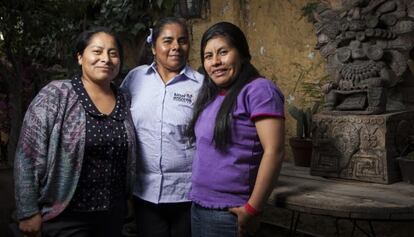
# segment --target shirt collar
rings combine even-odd
[[[184,79],[189,79],[194,81],[198,81],[196,77],[195,73],[187,63],[185,66],[175,78]],[[154,62],[150,64],[147,69],[146,74],[157,73],[156,67],[156,63]],[[174,81],[177,79],[173,79]]]
[[[114,92],[116,97],[116,104],[114,110],[108,115],[101,113],[96,107],[90,98],[83,84],[79,75],[77,75],[72,78],[71,82],[77,94],[80,101],[86,112],[92,116],[97,117],[104,117],[108,116],[116,120],[120,120],[121,121],[125,119],[127,112],[124,98],[120,90],[111,82],[111,88]]]

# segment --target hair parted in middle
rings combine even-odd
[[[237,50],[240,56],[241,67],[239,72],[236,72],[236,77],[226,89],[226,96],[217,114],[215,121],[213,140],[217,149],[225,151],[227,146],[231,143],[231,129],[233,120],[232,115],[237,99],[237,97],[244,86],[252,80],[260,76],[259,71],[250,63],[251,57],[248,43],[244,34],[239,27],[229,22],[219,22],[210,27],[202,36],[200,51],[200,56],[202,64],[204,65],[204,55],[206,46],[209,40],[218,37],[223,37]],[[191,139],[195,139],[194,127],[200,115],[206,106],[216,98],[221,88],[216,85],[206,74],[206,78],[202,86],[199,94],[195,103],[193,115],[189,128],[187,132]]]
[[[162,31],[163,27],[168,24],[177,24],[181,26],[185,31],[187,38],[189,35],[188,28],[186,23],[184,19],[177,17],[172,17],[166,17],[159,20],[154,26],[150,32],[151,40],[151,45],[153,48],[159,35]]]
[[[91,40],[96,34],[100,33],[104,33],[109,35],[114,38],[119,53],[120,61],[120,68],[119,72],[117,76],[119,77],[121,74],[124,61],[124,53],[122,44],[120,39],[116,33],[114,31],[107,27],[99,26],[97,26],[90,29],[83,31],[78,37],[75,43],[72,54],[76,62],[77,60],[78,55],[83,55],[85,48],[87,48]]]

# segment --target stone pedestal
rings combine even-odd
[[[343,115],[334,113],[324,113],[318,114],[313,117],[313,153],[311,165],[311,174],[319,176],[336,177],[340,178],[388,184],[401,180],[399,169],[395,158],[398,157],[409,142],[409,136],[414,136],[414,111],[403,111],[405,112],[390,113],[378,115]]]

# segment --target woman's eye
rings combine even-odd
[[[188,44],[188,40],[186,39],[181,39],[177,42],[181,45],[185,45]]]
[[[118,57],[118,53],[116,52],[111,52],[108,54],[112,57]]]
[[[219,54],[222,56],[226,55],[228,51],[223,50],[222,52],[221,50]]]

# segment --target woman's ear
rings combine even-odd
[[[78,64],[81,66],[82,64],[82,55],[79,53],[77,53]]]
[[[155,56],[156,54],[155,47],[152,43],[151,50],[153,55]]]

